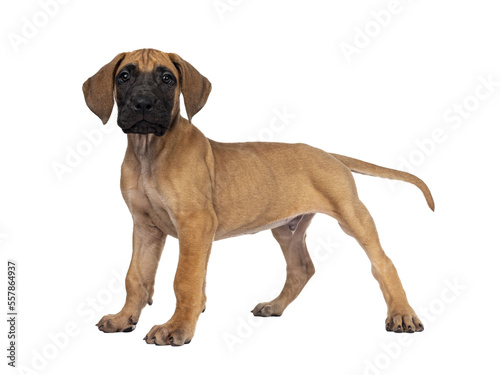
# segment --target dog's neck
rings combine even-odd
[[[188,120],[187,120],[181,116],[176,116],[170,127],[163,136],[157,136],[153,134],[128,134],[128,147],[138,161],[141,165],[143,169],[152,163],[160,154],[173,149],[181,136],[189,129],[191,125]]]
[[[162,137],[158,137],[153,134],[128,134],[128,143],[138,160],[148,159],[156,154],[161,149]]]

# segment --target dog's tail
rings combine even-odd
[[[418,187],[422,192],[430,209],[434,212],[435,206],[431,192],[425,183],[417,177],[409,173],[383,167],[356,159],[345,156],[331,153],[331,154],[345,165],[353,172],[354,172],[371,176],[379,177],[396,180],[399,180],[411,183]]]

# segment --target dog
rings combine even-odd
[[[197,321],[206,304],[205,281],[209,257],[213,241],[269,229],[280,246],[287,264],[286,282],[279,296],[269,302],[259,303],[251,312],[256,316],[280,316],[288,305],[297,297],[315,271],[305,243],[306,231],[316,213],[326,214],[336,219],[343,230],[358,241],[370,259],[373,275],[379,284],[388,308],[385,326],[387,331],[412,333],[423,331],[424,327],[409,303],[395,267],[382,249],[373,219],[359,198],[352,172],[409,182],[421,189],[429,207],[434,211],[434,202],[430,191],[424,182],[412,174],[382,167],[345,156],[329,153],[307,145],[261,142],[221,143],[208,139],[192,123],[192,117],[205,106],[212,84],[189,63],[176,54],[149,49],[119,54],[85,82],[83,88],[86,104],[106,125],[116,100],[118,110],[118,125],[128,137],[128,144],[121,170],[121,192],[133,218],[133,253],[126,279],[126,301],[120,313],[104,316],[97,324],[99,330],[105,332],[129,332],[135,329],[142,310],[146,304],[152,305],[155,275],[167,235],[178,238],[180,250],[174,285],[176,308],[170,320],[151,329],[144,339],[149,344],[178,346],[189,343],[194,335]],[[182,92],[187,118],[180,115],[180,96]]]

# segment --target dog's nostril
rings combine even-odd
[[[133,103],[133,108],[135,111],[144,113],[151,112],[153,108],[154,102],[153,104],[153,100],[147,97],[138,97]]]

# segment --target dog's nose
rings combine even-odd
[[[154,104],[154,99],[150,97],[145,95],[141,95],[141,96],[136,97],[133,102],[133,108],[136,112],[144,114],[149,113],[152,111]]]

